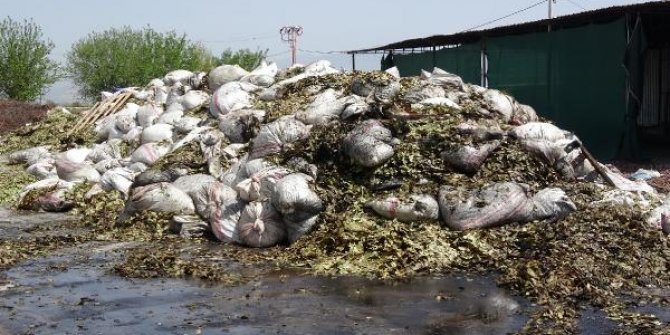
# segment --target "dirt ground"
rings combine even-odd
[[[122,278],[111,269],[122,260],[126,252],[148,242],[87,241],[64,246],[39,257],[29,258],[10,266],[0,266],[0,334],[127,334],[132,333],[193,334],[500,334],[519,331],[535,307],[522,297],[513,296],[495,285],[495,277],[458,274],[417,278],[403,282],[386,282],[354,277],[331,278],[305,275],[299,272],[270,266],[254,268],[246,267],[231,259],[212,259],[211,262],[223,262],[233,271],[244,274],[248,280],[230,285],[194,280],[166,278],[140,279]],[[65,224],[72,218],[65,214],[17,212],[2,208],[0,212],[0,243],[42,236],[75,238],[83,233],[76,227]],[[584,334],[609,334],[615,325],[598,312],[584,311],[580,324]]]
[[[646,181],[660,192],[666,193],[670,192],[670,155],[658,155],[653,158],[640,162],[622,161],[614,161],[610,163],[622,172],[623,172],[626,177],[633,173],[639,169],[655,170],[659,172],[662,176]]]
[[[40,121],[45,117],[48,110],[54,107],[54,105],[45,104],[45,105],[20,102],[13,100],[0,99],[0,134],[2,134],[16,129],[28,123],[32,123]]]

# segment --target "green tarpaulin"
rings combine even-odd
[[[466,82],[480,83],[480,52],[483,44],[488,58],[488,87],[499,89],[512,95],[521,102],[533,106],[539,114],[552,120],[562,128],[575,132],[592,152],[601,159],[613,159],[619,154],[626,132],[631,131],[626,125],[626,73],[624,67],[624,57],[627,47],[625,18],[610,23],[589,25],[556,31],[485,39],[482,44],[474,44],[424,53],[394,56],[393,60],[402,75],[417,75],[421,69],[429,70],[435,65],[463,77]]]

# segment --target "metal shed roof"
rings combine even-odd
[[[435,35],[423,38],[409,39],[373,48],[346,51],[350,54],[365,53],[374,53],[382,51],[406,49],[414,49],[470,43],[476,42],[486,37],[495,37],[539,32],[546,31],[549,24],[554,29],[559,29],[575,27],[593,23],[605,22],[617,19],[626,14],[645,14],[662,12],[670,14],[670,1],[655,1],[645,3],[623,6],[616,6],[553,18],[499,27],[483,30],[461,32],[449,35]]]

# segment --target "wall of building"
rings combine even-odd
[[[622,18],[616,21],[548,32],[491,38],[479,43],[441,50],[435,53],[429,52],[395,56],[394,60],[402,75],[416,75],[422,69],[431,69],[434,64],[448,71],[461,75],[465,81],[479,84],[481,71],[481,51],[483,46],[488,60],[488,79],[489,87],[502,90],[514,96],[521,102],[533,106],[540,115],[550,119],[560,126],[576,133],[593,153],[601,159],[615,158],[619,152],[626,129],[626,73],[623,65],[626,48],[626,21]]]

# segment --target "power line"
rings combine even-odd
[[[547,2],[553,0],[543,0],[529,6],[515,11],[511,13],[493,20],[491,20],[473,27],[467,29],[460,32],[466,32],[480,28],[488,25],[505,19],[521,13],[531,9],[539,6]],[[348,52],[342,51],[325,51],[302,49],[298,49],[299,51],[308,53],[329,55],[332,54],[345,54]],[[567,0],[571,2],[573,0]]]
[[[266,33],[268,34],[264,34],[252,36],[248,36],[236,38],[225,40],[202,40],[199,42],[208,43],[233,43],[250,41],[259,40],[265,40],[273,38],[276,38],[276,33]]]
[[[588,9],[576,2],[572,0],[566,0],[575,6],[581,9],[587,11],[585,10],[589,10]]]
[[[282,52],[275,53],[267,55],[266,56],[267,58],[272,57],[278,56],[290,53],[290,51],[284,51]]]
[[[496,19],[488,21],[479,25],[472,27],[462,31],[460,32],[466,32],[474,30],[505,19],[526,11],[541,5],[552,0],[542,0],[527,7],[523,8],[511,13]]]
[[[347,52],[341,51],[326,51],[312,50],[302,49],[298,49],[299,51],[308,53],[319,54],[344,54]]]

